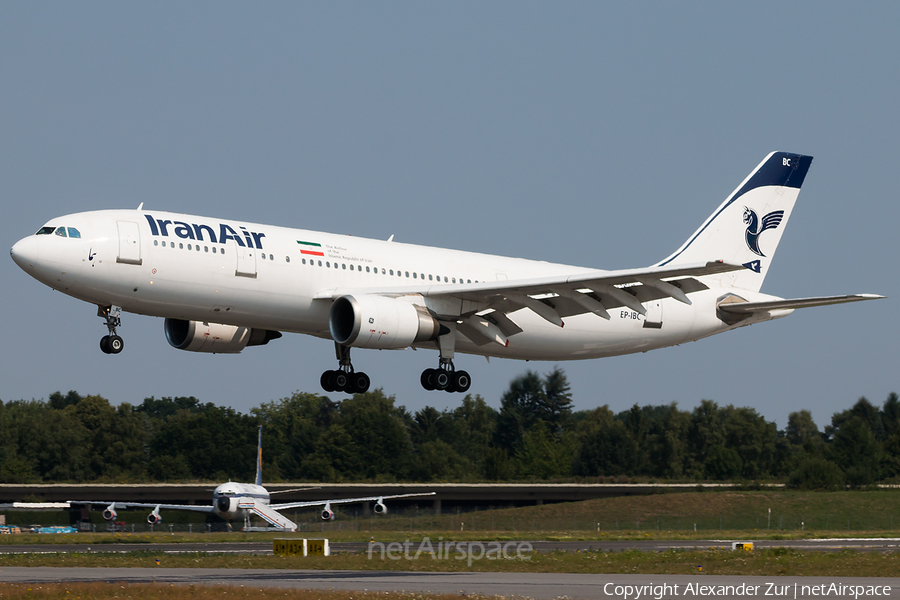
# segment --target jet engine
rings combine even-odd
[[[175,348],[195,352],[220,353],[238,353],[246,347],[251,346],[266,345],[270,340],[282,337],[281,332],[262,329],[256,329],[213,323],[165,318],[164,329],[168,343]]]
[[[379,515],[383,515],[387,514],[388,510],[382,499],[379,499],[374,506],[374,510],[375,514]]]
[[[338,344],[354,347],[378,349],[400,349],[408,347],[413,343],[436,339],[441,333],[441,326],[425,308],[398,299],[383,296],[362,294],[341,296],[333,302],[329,315],[329,329],[332,337]]]
[[[158,524],[162,522],[162,518],[159,513],[160,507],[158,506],[147,516],[147,522],[152,525]]]
[[[117,517],[117,513],[115,509],[115,505],[111,504],[110,506],[105,509],[102,513],[102,517],[107,521],[113,521]]]
[[[330,504],[326,504],[321,513],[321,518],[325,521],[329,521],[334,520],[335,516],[334,512],[330,508]]]

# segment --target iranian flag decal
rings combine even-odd
[[[301,247],[300,251],[302,255],[324,256],[324,253],[320,250],[321,244],[313,242],[303,241],[296,241]]]

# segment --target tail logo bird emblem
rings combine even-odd
[[[743,223],[747,225],[745,235],[745,239],[749,249],[759,256],[765,257],[765,255],[760,249],[758,243],[758,238],[764,231],[777,228],[783,219],[784,211],[780,210],[771,212],[765,215],[760,222],[756,212],[748,207],[745,207],[743,214]]]

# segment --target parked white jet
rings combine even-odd
[[[153,508],[146,521],[152,525],[162,522],[160,510],[182,510],[209,513],[214,513],[226,521],[231,521],[243,516],[246,528],[252,515],[264,520],[272,527],[296,532],[297,525],[278,511],[290,509],[322,506],[321,518],[327,521],[336,518],[331,505],[375,502],[374,512],[381,515],[386,514],[388,510],[383,500],[434,495],[434,492],[364,497],[315,501],[305,501],[270,504],[270,494],[262,484],[262,426],[260,426],[256,470],[255,484],[228,482],[216,487],[213,493],[212,505],[190,505],[97,501],[69,501],[70,505],[108,505],[101,515],[108,521],[116,520],[118,510],[124,510],[132,508]],[[286,490],[280,493],[296,490]]]
[[[120,353],[124,343],[116,332],[122,311],[165,318],[164,331],[171,346],[188,351],[231,353],[281,337],[282,330],[333,339],[340,368],[322,373],[321,384],[326,391],[362,392],[369,388],[370,378],[350,365],[350,348],[400,349],[412,346],[439,350],[439,368],[424,370],[420,381],[425,388],[464,392],[472,384],[467,373],[454,367],[454,352],[527,360],[586,359],[645,351],[695,340],[738,327],[785,316],[797,308],[881,298],[866,294],[786,300],[759,292],[811,162],[810,156],[777,152],[769,154],[676,252],[652,267],[609,271],[280,227],[145,210],[111,210],[81,213],[55,218],[11,248],[12,259],[32,277],[66,294],[97,305],[110,333],[99,343],[104,353]]]

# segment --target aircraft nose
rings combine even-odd
[[[38,241],[34,236],[30,236],[19,241],[11,248],[10,253],[12,259],[19,267],[26,271],[32,270],[38,259]]]

